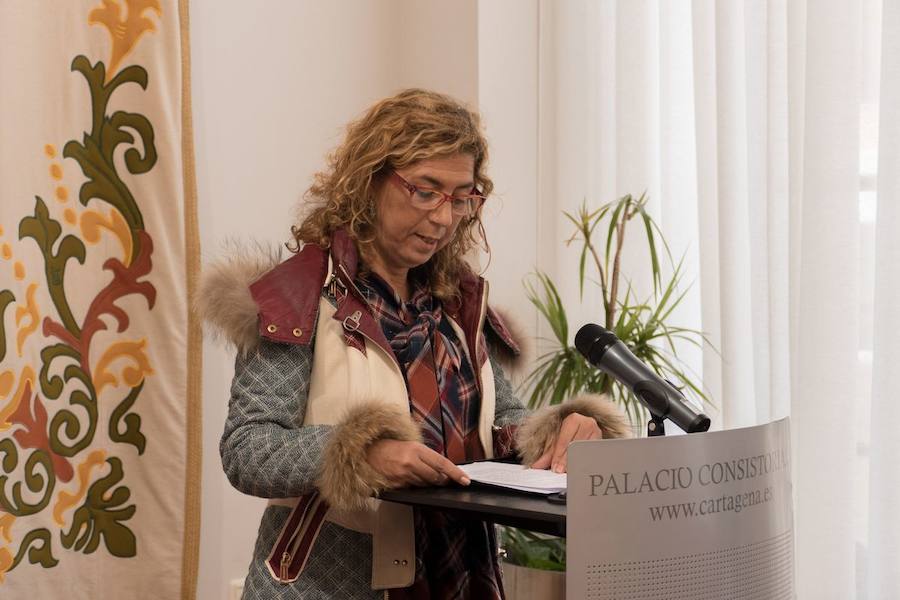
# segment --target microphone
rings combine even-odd
[[[710,428],[710,419],[704,413],[696,414],[684,401],[684,396],[671,384],[662,378],[636,357],[615,334],[597,324],[585,324],[576,334],[574,342],[576,348],[591,364],[627,386],[644,405],[658,423],[667,418],[687,433],[704,432]]]

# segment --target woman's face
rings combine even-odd
[[[374,242],[375,260],[388,271],[395,273],[414,268],[425,263],[439,250],[450,242],[462,217],[452,213],[450,202],[445,202],[436,209],[425,211],[412,205],[409,191],[388,177],[382,181],[376,194],[377,208],[377,228]],[[415,186],[436,190],[453,195],[465,195],[474,188],[474,157],[467,154],[459,154],[448,157],[427,159],[396,171],[402,178]]]

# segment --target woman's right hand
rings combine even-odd
[[[372,467],[386,477],[393,487],[446,485],[450,479],[466,487],[471,481],[462,470],[448,459],[419,442],[383,439],[373,443],[369,448],[366,459]]]

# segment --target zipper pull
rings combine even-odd
[[[281,559],[280,568],[280,577],[282,581],[288,581],[288,570],[291,558],[291,555],[287,552],[283,552]]]

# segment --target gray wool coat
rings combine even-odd
[[[220,451],[225,471],[232,485],[246,494],[269,498],[286,498],[300,496],[313,490],[322,460],[322,453],[334,427],[325,425],[305,426],[299,422],[305,412],[312,362],[312,350],[310,346],[281,344],[263,340],[256,349],[237,356],[227,419],[220,445]],[[371,536],[325,521],[302,575],[292,584],[283,584],[274,579],[267,570],[265,561],[290,512],[288,507],[268,506],[264,512],[244,588],[244,599],[367,599],[388,597],[385,592],[371,589]],[[500,426],[523,421],[529,412],[517,398],[498,361],[491,355],[497,401],[493,423]]]

